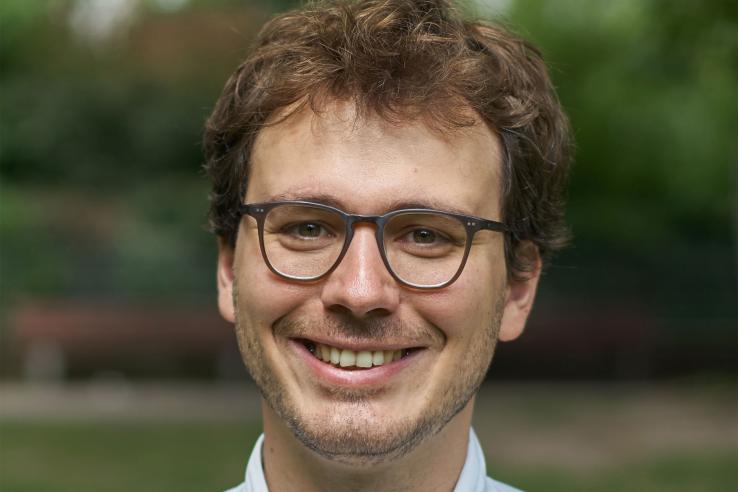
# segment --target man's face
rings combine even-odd
[[[430,435],[435,434],[469,402],[484,377],[499,336],[513,339],[522,327],[516,324],[518,294],[508,285],[501,232],[479,231],[462,274],[450,287],[425,292],[400,286],[385,268],[376,243],[373,224],[357,223],[352,242],[340,265],[326,278],[309,284],[284,280],[270,271],[261,256],[255,219],[245,216],[231,257],[226,246],[222,246],[219,279],[221,312],[235,323],[241,352],[268,405],[304,444],[325,457],[348,462],[375,462],[404,455]],[[246,203],[291,199],[323,202],[355,214],[381,214],[411,204],[493,219],[500,219],[500,148],[496,136],[482,123],[443,136],[418,121],[395,127],[379,119],[354,120],[353,106],[334,104],[318,117],[308,109],[260,132],[254,146]],[[370,368],[342,367],[318,359],[310,349],[321,344],[339,349],[402,351],[404,358]]]

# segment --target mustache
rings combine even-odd
[[[443,343],[445,339],[440,330],[432,325],[422,326],[397,319],[381,318],[374,318],[365,320],[334,315],[327,315],[316,320],[297,315],[286,315],[276,321],[273,326],[275,335],[287,338],[303,338],[308,339],[319,334],[330,339],[336,339],[367,342],[380,340],[400,342],[405,344],[423,346],[437,345]]]

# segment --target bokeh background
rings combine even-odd
[[[260,425],[257,393],[242,368],[230,327],[219,319],[215,307],[215,241],[205,230],[208,186],[201,170],[200,130],[220,91],[265,19],[297,3],[289,0],[5,0],[0,3],[0,491],[121,490],[219,490],[238,482]],[[610,2],[522,0],[479,0],[464,7],[504,22],[539,45],[549,62],[559,95],[571,118],[577,143],[568,210],[575,241],[545,273],[533,317],[522,339],[500,346],[480,397],[474,423],[487,451],[488,468],[495,477],[527,490],[728,491],[738,488],[738,269],[736,212],[738,203],[738,7],[733,0],[617,0]]]

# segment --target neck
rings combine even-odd
[[[474,398],[438,433],[427,438],[405,456],[385,463],[365,466],[340,463],[323,458],[303,445],[263,400],[262,405],[265,437],[262,452],[262,462],[269,490],[273,492],[316,492],[328,490],[332,492],[401,491],[453,490],[465,462]]]

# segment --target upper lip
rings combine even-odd
[[[326,345],[342,349],[346,349],[358,352],[360,351],[393,350],[400,350],[414,348],[425,348],[424,344],[412,341],[375,340],[343,339],[330,339],[318,336],[312,336],[308,338],[304,337],[297,338],[297,340],[312,342],[312,343]]]

